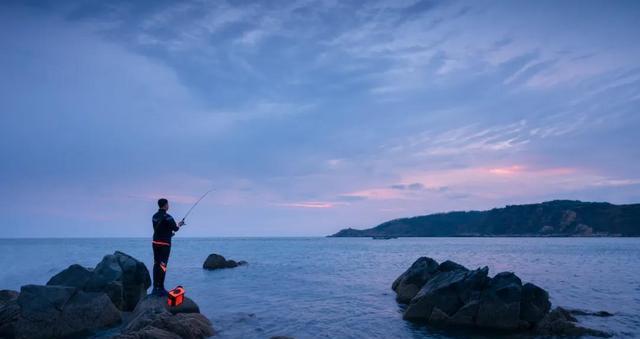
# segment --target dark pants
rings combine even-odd
[[[154,256],[153,277],[153,288],[164,289],[164,284],[167,267],[168,260],[170,255],[170,245],[164,245],[152,244]]]

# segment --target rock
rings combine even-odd
[[[487,283],[488,268],[486,267],[471,271],[457,264],[451,262],[443,267],[449,271],[438,271],[422,288],[411,301],[409,306],[404,313],[404,318],[408,320],[431,322],[431,312],[435,307],[449,316],[453,316],[457,312],[468,302],[473,298],[478,298],[481,290]],[[438,322],[442,322],[438,317]]]
[[[178,306],[169,306],[167,303],[167,297],[161,297],[152,295],[148,295],[140,301],[132,313],[132,317],[135,317],[140,314],[145,312],[150,309],[155,310],[164,310],[168,311],[173,314],[182,313],[200,313],[199,307],[193,300],[185,296],[182,304]]]
[[[222,255],[214,254],[210,254],[205,261],[203,265],[203,268],[208,269],[215,269],[226,268],[226,265],[227,261]]]
[[[169,307],[166,303],[166,297],[148,296],[141,301],[132,314],[131,320],[126,326],[121,335],[116,337],[122,339],[145,338],[205,338],[214,334],[210,321],[205,317],[199,313],[198,307],[191,299],[185,298],[182,307]]]
[[[0,338],[12,338],[25,339],[83,337],[91,336],[95,334],[113,336],[117,330],[117,338],[138,338],[191,339],[208,337],[214,334],[210,321],[200,313],[198,305],[192,300],[186,297],[180,306],[172,307],[167,304],[167,297],[146,296],[146,290],[150,284],[149,274],[144,264],[121,252],[116,252],[112,255],[107,255],[93,270],[74,264],[52,277],[45,286],[31,285],[23,286],[20,292],[4,290],[0,292]],[[119,308],[134,311],[129,314],[126,326],[114,327],[122,321],[122,313]]]
[[[248,265],[248,262],[243,260],[241,260],[237,262],[238,266],[241,266]]]
[[[491,281],[489,288],[483,291],[481,296],[479,309],[476,318],[476,326],[485,328],[507,330],[516,330],[520,325],[520,303],[522,288],[522,284],[519,278],[510,272],[502,272],[494,277]]]
[[[537,333],[542,335],[563,336],[577,337],[584,336],[588,336],[608,338],[612,336],[611,334],[605,332],[576,325],[576,320],[570,313],[570,312],[560,307],[555,307],[551,312],[547,313],[543,319],[538,323],[535,329]]]
[[[449,316],[443,311],[436,307],[434,307],[429,318],[428,323],[434,326],[445,326],[449,324]]]
[[[452,261],[446,261],[439,265],[430,258],[422,257],[394,281],[392,288],[397,294],[397,302],[405,302],[410,297],[409,304],[404,311],[403,318],[415,322],[422,322],[432,326],[480,328],[487,330],[496,330],[502,333],[527,331],[531,334],[570,336],[583,335],[607,336],[607,333],[578,326],[572,314],[602,316],[611,316],[608,312],[591,312],[579,310],[568,310],[557,308],[550,312],[551,305],[547,291],[531,283],[523,283],[513,272],[502,272],[492,278],[488,277],[488,267],[470,270]],[[416,287],[421,285],[419,291],[414,294]]]
[[[449,324],[458,326],[471,327],[475,326],[476,322],[477,313],[480,306],[480,301],[478,297],[468,302],[457,311],[454,315],[449,318]]]
[[[409,303],[411,300],[431,277],[438,271],[438,263],[431,258],[421,257],[413,263],[409,269],[408,269],[397,278],[392,285],[392,289],[397,293],[396,300],[401,303]]]
[[[59,338],[73,336],[89,335],[97,330],[118,324],[121,320],[121,313],[104,293],[88,293],[73,287],[28,285],[22,287],[17,302],[20,310],[18,319],[15,325],[15,338]]]
[[[548,293],[543,289],[531,283],[525,283],[522,288],[522,297],[519,318],[530,323],[537,323],[548,313],[551,307],[551,304]]]
[[[463,270],[467,271],[468,269],[465,267],[459,264],[449,260],[447,260],[439,265],[438,270],[442,272],[447,272],[457,270]]]
[[[571,315],[586,316],[606,317],[610,317],[615,315],[607,311],[595,311],[597,312],[579,309],[569,309],[567,310]]]
[[[20,309],[19,305],[17,303],[17,299],[19,294],[17,291],[7,290],[0,290],[0,338],[11,338],[15,336],[15,326],[18,320]]]
[[[182,313],[173,315],[166,311],[157,314],[142,328],[135,330],[128,329],[120,335],[115,337],[121,339],[144,338],[162,338],[171,339],[175,338],[190,339],[195,339],[206,338],[214,335],[215,333],[209,320],[200,313]]]
[[[211,270],[227,268],[233,268],[242,265],[246,265],[248,262],[244,261],[237,262],[233,260],[227,260],[224,256],[217,254],[210,254],[207,258],[203,264],[203,268]]]
[[[19,294],[17,291],[11,290],[0,290],[0,305],[2,305],[9,301],[16,300]]]
[[[480,294],[480,291],[484,289],[489,284],[491,279],[488,276],[489,269],[485,266],[486,267],[481,268],[471,271],[467,271],[466,275],[463,282],[459,285],[457,290],[459,299],[465,304],[469,302],[470,300],[479,298]]]
[[[168,331],[151,326],[148,326],[138,331],[132,332],[125,334],[121,334],[112,338],[116,339],[183,339],[179,335],[172,333]]]
[[[73,264],[66,269],[53,276],[45,285],[50,285],[69,286],[79,288],[83,288],[89,280],[93,274],[92,270],[77,264]]]
[[[47,284],[53,286],[67,286],[76,287],[86,292],[103,292],[107,294],[116,307],[122,310],[129,311],[133,310],[140,299],[146,295],[146,291],[151,284],[150,276],[146,267],[143,263],[124,253],[117,251],[114,254],[105,256],[102,260],[93,270],[77,265],[72,265],[51,278]]]
[[[442,272],[436,275],[428,281],[411,301],[404,314],[404,319],[418,321],[429,321],[433,308],[436,307],[448,314],[452,314],[462,306],[462,302],[458,297],[457,286],[465,279],[467,272],[462,270],[454,270],[456,271]]]

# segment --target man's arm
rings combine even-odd
[[[176,223],[172,216],[168,215],[167,216],[166,221],[168,224],[169,229],[174,232],[177,232],[182,224],[182,222],[180,222],[180,225],[176,224]]]

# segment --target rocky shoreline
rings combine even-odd
[[[488,276],[489,268],[485,267],[472,270],[452,261],[439,262],[427,257],[420,257],[392,283],[392,288],[396,293],[396,300],[403,305],[403,318],[408,321],[441,328],[463,328],[504,333],[524,333],[533,335],[577,337],[581,336],[610,337],[609,333],[580,326],[574,315],[612,316],[607,312],[589,312],[581,310],[568,310],[561,307],[552,308],[547,291],[531,283],[522,283],[521,279],[511,272],[501,272],[492,277]]]
[[[199,339],[216,335],[211,322],[203,315],[195,301],[186,297],[183,303],[176,307],[168,306],[166,297],[159,297],[145,294],[151,284],[149,272],[143,263],[124,253],[117,251],[113,254],[107,255],[93,268],[72,265],[50,278],[46,285],[25,285],[18,291],[0,290],[0,338],[12,339],[41,338],[60,338],[97,336],[123,339]],[[472,270],[452,261],[439,262],[427,257],[420,257],[392,283],[392,289],[407,321],[443,329],[463,329],[493,333],[515,333],[533,336],[554,336],[577,337],[583,336],[610,337],[610,333],[580,326],[575,316],[613,316],[605,311],[594,312],[552,307],[547,291],[531,283],[524,283],[513,272],[501,272],[490,278],[488,266]],[[246,264],[225,259],[222,255],[211,254],[202,266],[206,269],[228,268]]]
[[[147,338],[176,339],[199,339],[215,335],[211,322],[199,312],[199,308],[193,300],[186,298],[182,305],[175,307],[168,307],[165,297],[147,296],[146,292],[152,283],[145,264],[124,253],[117,251],[113,254],[107,255],[92,269],[76,265],[72,265],[54,276],[44,285],[23,285],[19,291],[0,290],[0,338],[14,339],[84,337],[107,331],[114,332],[112,336],[123,339]]]

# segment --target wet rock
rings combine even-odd
[[[73,264],[66,269],[53,276],[47,283],[46,285],[68,286],[82,289],[93,275],[92,270],[77,264]]]
[[[51,278],[47,284],[53,286],[67,286],[76,287],[86,292],[102,292],[108,295],[115,306],[122,310],[129,311],[133,310],[140,299],[146,295],[146,291],[151,284],[150,276],[146,267],[143,263],[124,253],[117,251],[114,254],[105,256],[102,260],[94,269],[90,269],[77,265],[72,265]]]
[[[464,279],[467,272],[462,270],[455,270],[457,271],[441,272],[428,281],[411,301],[404,314],[404,319],[418,321],[428,321],[434,308],[437,308],[446,313],[451,314],[461,307],[462,303],[457,296],[457,287]]]
[[[520,319],[521,319],[530,323],[537,323],[549,312],[551,305],[547,291],[531,283],[525,283],[522,288],[522,296],[520,312]]]
[[[514,330],[518,328],[520,323],[519,314],[520,316],[520,303],[522,291],[522,282],[516,275],[510,272],[502,272],[495,276],[491,281],[488,288],[482,291],[480,302],[480,306],[476,318],[476,326],[494,329]]]
[[[457,270],[464,270],[464,271],[468,270],[467,268],[459,264],[449,260],[447,260],[439,265],[438,270],[442,272],[447,272]]]
[[[431,258],[421,257],[412,264],[412,266],[399,276],[392,284],[392,289],[397,293],[396,300],[401,303],[409,303],[413,297],[417,294],[424,285],[438,270],[438,263]]]
[[[542,335],[565,336],[575,337],[588,336],[607,338],[613,336],[609,333],[580,326],[576,324],[577,320],[569,311],[560,307],[556,307],[543,318],[537,325],[535,329],[537,333]]]
[[[211,270],[227,268],[233,268],[242,265],[246,265],[248,262],[244,261],[237,262],[233,260],[227,260],[224,256],[217,254],[210,254],[207,258],[203,264],[203,268],[206,269]]]
[[[573,315],[584,316],[608,317],[610,317],[615,315],[607,311],[591,311],[579,309],[566,309],[569,313]]]
[[[208,337],[213,335],[214,331],[209,320],[201,314],[199,312],[197,304],[190,299],[185,298],[182,307],[169,307],[166,303],[166,297],[147,296],[140,303],[133,312],[130,322],[125,327],[121,335],[115,337],[122,339],[147,338],[176,338],[191,339]]]
[[[477,314],[480,306],[480,300],[477,298],[469,301],[452,315],[449,319],[449,324],[456,326],[473,327],[476,323]]]
[[[20,294],[16,301],[19,308],[19,315],[14,329],[16,338],[60,338],[74,336],[88,335],[100,329],[118,324],[121,320],[121,313],[104,293],[88,293],[73,287],[57,286],[26,285],[21,288]]]

